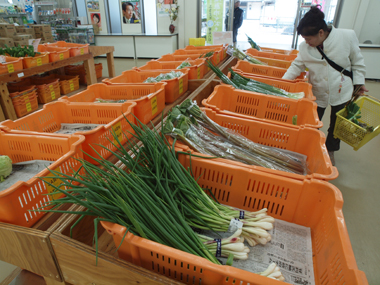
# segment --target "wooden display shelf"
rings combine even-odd
[[[44,280],[35,278],[36,285],[51,284],[183,284],[159,274],[134,265],[118,258],[115,245],[112,238],[102,227],[98,225],[99,233],[99,247],[98,264],[96,264],[96,251],[92,244],[92,238],[94,231],[94,224],[90,217],[84,218],[73,230],[73,238],[70,238],[70,227],[78,217],[70,214],[47,214],[32,229],[8,224],[0,223],[0,260],[15,265],[38,275],[43,276]],[[158,129],[162,119],[172,107],[179,104],[186,99],[195,100],[199,103],[210,95],[216,85],[221,83],[211,75],[209,79],[189,80],[189,90],[183,95],[170,105],[166,105],[162,116],[157,116],[152,122]],[[231,58],[218,65],[226,71],[231,63]],[[25,271],[15,271],[16,276],[25,275]],[[114,157],[110,157],[109,161],[116,164],[118,160]],[[71,210],[79,210],[78,206],[72,206]],[[29,283],[14,283],[16,285],[27,284]],[[17,280],[26,280],[22,277]]]
[[[84,66],[86,73],[87,85],[91,85],[98,82],[96,77],[94,57],[104,54],[107,54],[107,60],[109,76],[114,78],[115,74],[114,60],[113,57],[114,47],[108,46],[90,46],[88,54],[81,55],[58,61],[31,68],[8,74],[0,75],[0,102],[2,109],[0,113],[0,121],[7,119],[16,120],[17,116],[11,99],[8,90],[6,83],[18,80],[38,74],[62,68],[69,65],[80,62],[84,62]]]

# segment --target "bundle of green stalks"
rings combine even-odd
[[[49,212],[68,213],[55,208],[64,203],[72,203],[84,206],[88,210],[74,213],[83,217],[87,215],[95,216],[95,229],[100,220],[119,224],[126,227],[131,233],[180,250],[203,257],[212,262],[220,264],[216,258],[194,232],[192,228],[226,232],[232,220],[241,216],[241,210],[219,204],[216,200],[207,195],[192,176],[190,170],[185,169],[177,159],[175,149],[168,147],[169,143],[162,132],[150,129],[139,121],[138,125],[129,122],[135,132],[134,136],[136,140],[129,140],[126,148],[120,145],[118,138],[114,135],[116,152],[112,152],[125,167],[125,171],[105,159],[92,157],[101,167],[96,166],[84,160],[80,160],[82,170],[72,176],[51,170],[54,178],[61,180],[63,184],[56,186],[47,182],[54,188],[55,192],[50,194],[62,193],[67,194],[65,198],[48,202],[47,206],[55,206]],[[267,209],[256,212],[245,212],[243,223],[242,234],[252,245],[259,243],[266,243],[271,237],[266,230],[272,230],[274,219],[266,215]],[[70,193],[64,190],[70,188]],[[97,235],[95,241],[97,249]]]
[[[262,51],[261,50],[260,46],[257,45],[257,43],[253,41],[251,37],[249,37],[246,33],[246,35],[248,39],[248,41],[252,48],[257,49],[258,51]]]
[[[252,56],[248,55],[247,55],[243,52],[237,48],[236,48],[232,46],[227,47],[232,50],[232,55],[240,60],[245,60],[251,63],[256,64],[263,65],[267,65],[267,63],[265,63]]]
[[[211,70],[220,78],[223,83],[233,86],[234,88],[263,94],[293,99],[301,99],[305,97],[304,92],[297,92],[293,93],[256,80],[249,78],[243,76],[235,72],[231,69],[229,69],[232,78],[228,78],[219,68],[215,66],[208,60],[207,63]]]
[[[235,132],[221,126],[212,121],[197,105],[189,100],[185,100],[179,107],[174,107],[169,115],[164,128],[164,132],[171,135],[175,138],[179,138],[183,142],[191,148],[201,153],[224,158],[250,165],[252,165],[303,175],[307,174],[306,156],[293,152],[263,145],[253,142]]]

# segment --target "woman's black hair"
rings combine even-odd
[[[315,5],[317,6],[312,6],[309,11],[305,14],[303,18],[301,19],[297,28],[297,32],[299,35],[306,36],[313,36],[317,35],[320,30],[328,31],[328,28],[326,23],[324,19],[325,17],[324,13],[319,9],[320,5]]]
[[[126,11],[128,5],[131,6],[133,7],[131,8],[134,8],[133,4],[130,2],[123,2],[122,5],[122,10],[125,11]]]
[[[93,18],[96,17],[100,22],[100,16],[97,14],[93,14]]]

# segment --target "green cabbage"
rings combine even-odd
[[[4,181],[4,179],[8,176],[9,176],[12,171],[12,161],[8,156],[4,155],[2,156],[0,156],[0,182]]]

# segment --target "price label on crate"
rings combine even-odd
[[[64,54],[62,53],[59,54],[59,59],[62,60],[64,59]]]
[[[51,184],[55,186],[58,187],[63,183],[59,178],[44,178],[43,180],[48,183],[45,183],[47,191],[50,194],[56,192],[57,192],[54,187],[50,185]],[[60,193],[56,193],[58,194],[50,195],[50,198],[54,200],[58,199],[63,195]],[[56,171],[60,171],[59,167],[53,170]],[[48,184],[49,182],[50,184]]]
[[[151,99],[151,105],[152,111],[152,115],[155,115],[156,114],[158,110],[157,97],[155,97]]]
[[[227,54],[227,50],[225,49],[224,49],[224,56],[225,58]]]
[[[217,63],[221,62],[220,61],[220,54],[218,52],[217,57]]]
[[[53,92],[52,90],[51,95],[52,100],[55,100],[56,98],[54,90]]]
[[[80,50],[80,54],[83,55],[84,53],[84,49],[82,47]]]
[[[25,95],[22,97],[25,102],[27,103],[31,102],[29,100],[29,96],[27,95]]]
[[[54,89],[53,85],[49,85],[49,88],[52,92]]]
[[[33,111],[32,110],[31,103],[27,103],[26,106],[27,112]]]
[[[70,89],[72,91],[74,91],[74,84],[72,80],[69,81]]]
[[[113,130],[116,136],[121,143],[123,134],[122,130],[121,123],[121,122],[117,122],[113,128]],[[114,142],[116,145],[117,143],[116,138],[115,137]]]
[[[200,79],[201,74],[201,70],[199,66],[197,69],[197,79]]]
[[[7,65],[8,71],[8,73],[12,73],[16,70],[14,70],[14,65],[13,64],[9,64]]]
[[[179,80],[179,94],[181,95],[183,92],[183,78]]]
[[[42,59],[41,58],[37,58],[37,66],[41,66],[42,64]]]

